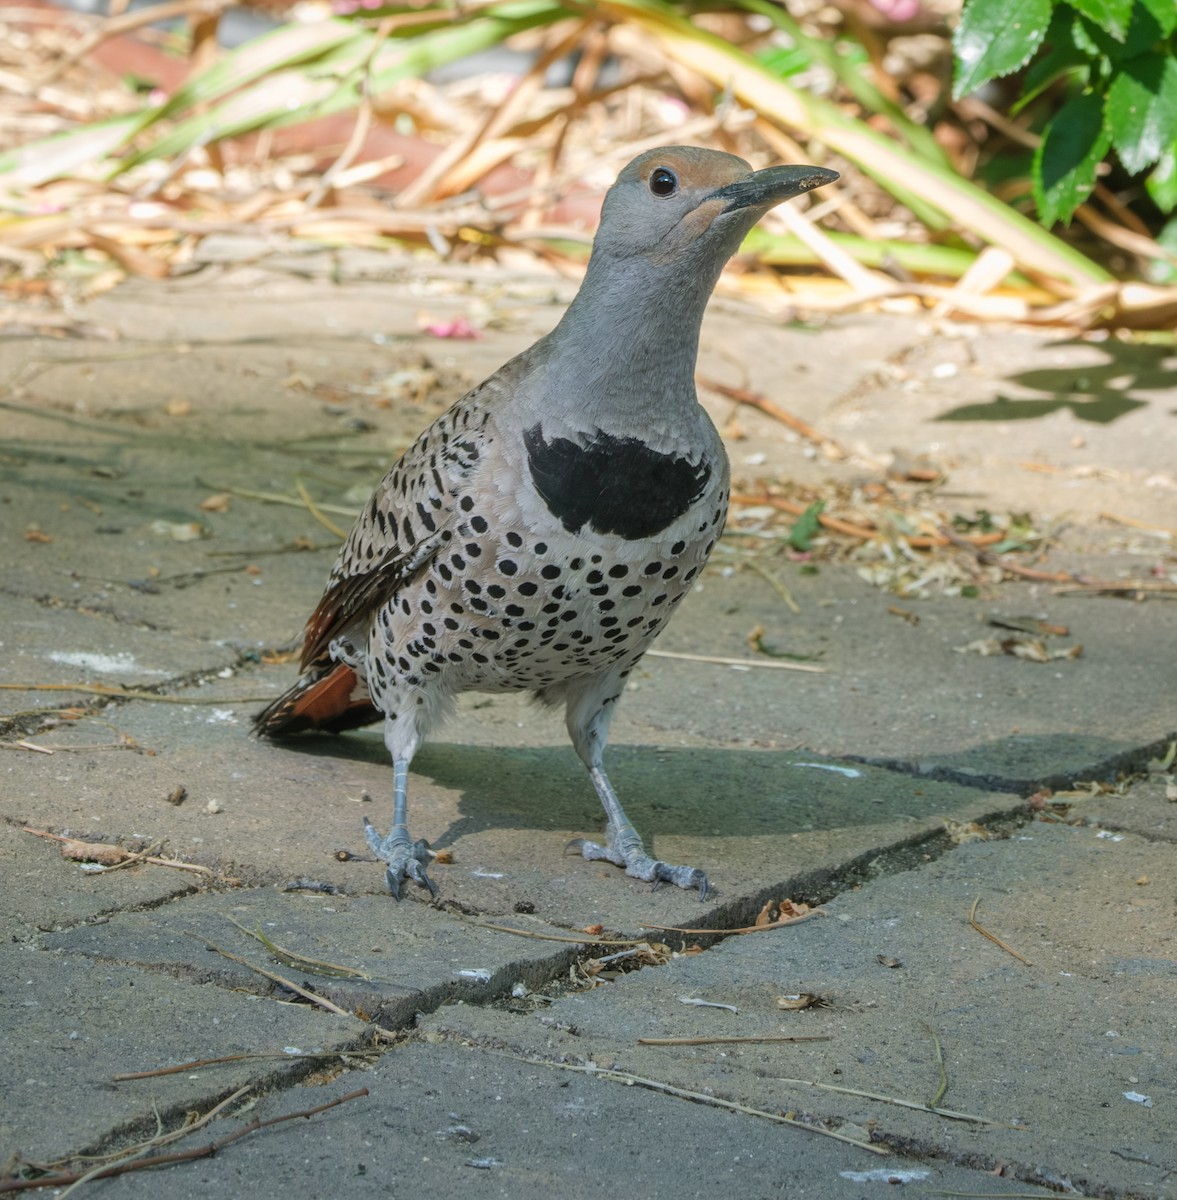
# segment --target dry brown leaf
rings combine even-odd
[[[31,524],[25,528],[24,539],[28,542],[42,544],[52,543],[54,539],[52,535],[47,534],[36,524]]]
[[[1082,644],[1050,651],[1042,639],[1024,634],[1015,634],[1009,637],[979,639],[954,649],[957,653],[975,653],[985,656],[1007,655],[1027,661],[1042,663],[1060,660],[1072,660],[1082,656]]]
[[[60,852],[63,858],[75,861],[92,862],[107,866],[115,865],[133,856],[129,853],[116,846],[102,843],[89,843],[74,839],[60,843]]]
[[[990,840],[991,834],[982,826],[976,822],[965,823],[956,821],[950,818],[942,818],[943,822],[951,840],[956,845],[962,845],[970,842]]]

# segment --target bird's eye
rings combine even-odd
[[[664,167],[659,167],[652,172],[649,178],[649,188],[654,195],[661,197],[673,195],[678,190],[678,178],[672,170]]]

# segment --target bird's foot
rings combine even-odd
[[[412,842],[404,825],[395,825],[387,837],[381,838],[373,824],[365,816],[364,821],[366,840],[373,853],[387,864],[386,883],[394,899],[399,901],[403,884],[409,879],[430,892],[431,897],[435,899],[439,892],[427,873],[425,865],[430,859],[428,842],[423,839]]]
[[[655,889],[663,883],[669,883],[681,888],[698,890],[700,900],[706,900],[709,890],[709,883],[705,872],[699,868],[669,864],[653,858],[647,852],[631,825],[610,838],[610,844],[604,845],[585,839],[575,839],[567,845],[569,850],[575,849],[588,861],[607,861],[624,868],[627,875],[651,883]]]

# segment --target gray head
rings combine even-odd
[[[721,269],[748,231],[767,211],[789,198],[838,179],[836,172],[809,166],[781,166],[755,171],[740,157],[698,147],[673,146],[650,150],[635,159],[624,168],[605,198],[600,227],[594,247],[594,257],[643,258],[657,266],[685,260],[696,270],[713,263]]]
[[[788,198],[838,179],[836,172],[810,166],[782,166],[755,171],[741,158],[709,149],[677,146],[648,151],[626,165],[607,194],[586,275],[577,297],[539,352],[552,376],[549,391],[576,397],[581,404],[634,408],[645,403],[666,407],[669,396],[694,405],[693,373],[703,312],[720,273],[750,228],[770,209]]]

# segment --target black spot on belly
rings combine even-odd
[[[538,424],[525,432],[524,437],[533,484],[549,508],[569,532],[579,532],[587,523],[596,533],[615,534],[630,540],[652,536],[687,511],[703,495],[712,472],[709,464],[657,453],[636,438],[618,438],[598,431],[585,446],[564,438],[545,439]]]

